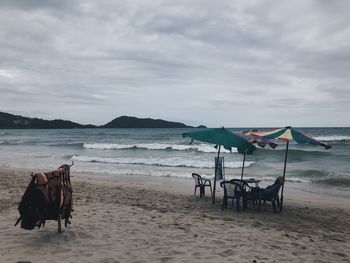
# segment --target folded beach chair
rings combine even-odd
[[[212,197],[212,190],[211,181],[207,179],[203,179],[200,175],[196,173],[192,173],[192,176],[195,182],[194,196],[195,194],[196,196],[196,191],[198,187],[200,190],[200,197],[206,196],[205,195],[205,187],[209,187],[210,189],[211,195]]]
[[[64,219],[66,228],[69,223],[70,225],[71,212],[73,211],[72,206],[72,188],[70,180],[70,169],[71,165],[63,165],[54,171],[46,173],[41,173],[33,174],[30,182],[22,198],[18,208],[20,216],[15,225],[15,226],[21,221],[21,227],[25,229],[32,230],[37,226],[39,228],[45,225],[46,220],[57,220],[58,224],[58,232],[61,232],[61,220]]]
[[[45,189],[47,186],[47,180],[42,180],[43,178],[38,175],[32,174],[31,180],[26,190],[23,195],[18,207],[18,209],[20,216],[16,222],[15,227],[21,221],[21,228],[28,230],[33,230],[37,225],[39,229],[44,224],[47,217],[48,211],[47,209],[48,201],[47,193],[45,193]]]

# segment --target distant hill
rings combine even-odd
[[[84,125],[70,121],[57,119],[55,120],[45,120],[37,118],[31,118],[25,117],[18,115],[9,114],[9,113],[0,112],[0,128],[5,129],[59,129],[82,128],[93,128],[97,126],[91,125]]]
[[[121,116],[119,117],[114,119],[110,122],[102,126],[104,128],[187,128],[191,127],[184,124],[183,123],[167,121],[159,119],[143,118],[139,118],[127,116]]]
[[[90,125],[84,125],[77,123],[71,121],[58,119],[54,120],[45,120],[37,118],[32,118],[0,112],[0,129],[60,129],[83,128],[190,128],[193,126],[188,126],[182,123],[176,122],[167,121],[158,119],[144,118],[139,118],[126,116],[122,116],[117,118],[106,124],[101,126]],[[200,128],[206,128],[205,126],[201,125]]]

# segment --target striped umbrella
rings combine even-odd
[[[236,132],[237,135],[243,137],[250,142],[250,143],[255,144],[263,148],[268,144],[272,149],[275,149],[278,145],[270,140],[266,138],[259,136],[251,134],[250,131],[244,131],[241,133]],[[245,164],[246,154],[244,154],[243,161],[242,169],[241,174],[241,180],[243,180],[243,176]]]
[[[295,129],[290,126],[286,126],[288,127],[276,129],[271,131],[261,131],[255,130],[247,132],[247,135],[251,135],[263,137],[267,139],[274,139],[286,142],[285,160],[284,164],[283,177],[283,181],[281,193],[280,211],[282,211],[283,199],[284,185],[287,159],[288,155],[289,141],[294,140],[298,143],[305,144],[309,144],[322,146],[326,149],[330,149],[331,145],[321,141],[319,141]]]

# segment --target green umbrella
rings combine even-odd
[[[217,160],[219,160],[221,145],[226,149],[231,151],[231,147],[237,148],[239,153],[244,154],[252,154],[256,147],[244,138],[235,134],[228,130],[223,127],[221,128],[208,128],[203,130],[191,132],[182,133],[182,136],[191,138],[192,140],[196,140],[213,144],[218,145],[218,149]],[[217,171],[215,171],[213,191],[213,205],[215,202],[216,178]],[[215,167],[217,168],[217,164]]]

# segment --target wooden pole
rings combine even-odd
[[[217,159],[215,163],[215,167],[214,182],[213,188],[212,203],[215,204],[215,199],[216,183],[216,176],[217,172],[220,153],[221,145],[219,145],[218,153],[217,155]]]
[[[243,180],[243,176],[245,164],[246,154],[246,150],[244,153],[243,162],[241,174],[241,180]]]
[[[283,203],[283,196],[284,190],[285,178],[286,168],[288,153],[289,143],[289,139],[287,142],[285,154],[284,170],[283,173],[283,181],[281,193],[280,211],[280,212],[282,211]]]

